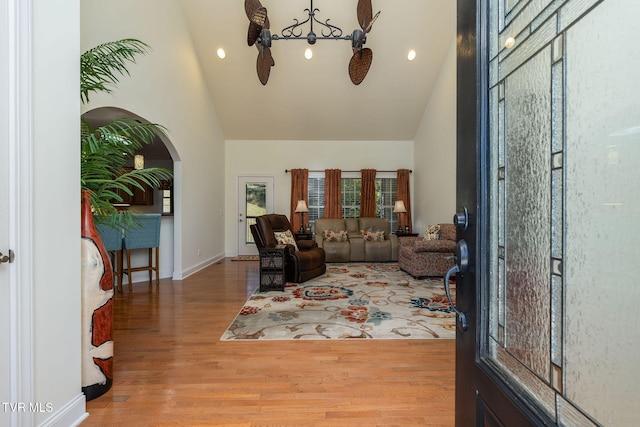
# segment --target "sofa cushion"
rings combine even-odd
[[[359,232],[360,228],[359,223],[359,219],[357,218],[345,218],[344,220],[346,228],[346,231],[351,233],[355,232]]]
[[[419,240],[414,242],[413,247],[407,247],[408,250],[418,253],[419,252],[436,252],[453,253],[455,250],[456,242],[452,240]],[[403,250],[402,246],[400,250]]]
[[[390,232],[389,226],[390,227],[388,220],[384,218],[370,217],[364,217],[359,219],[360,223],[359,229],[367,231],[384,231],[388,236]]]
[[[426,230],[425,233],[424,239],[427,240],[438,240],[440,237],[440,232],[441,228],[440,225],[429,225]]]
[[[298,251],[298,248],[295,239],[292,234],[290,230],[285,230],[287,231],[279,232],[274,232],[275,237],[278,244],[283,245],[291,245],[296,249],[294,250]]]
[[[348,235],[346,231],[342,230],[338,231],[328,230],[323,230],[323,238],[327,241],[340,242],[345,241],[348,239]]]
[[[455,241],[456,239],[456,228],[454,224],[450,223],[441,223],[440,225],[439,223],[440,229],[440,240],[451,240]]]
[[[384,235],[385,235],[384,231],[373,231],[361,230],[362,235],[365,241],[384,241],[385,239]]]
[[[342,219],[334,219],[322,218],[317,220],[316,221],[316,230],[329,230],[338,231],[345,230],[345,221]]]

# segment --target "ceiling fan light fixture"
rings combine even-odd
[[[266,8],[257,0],[245,0],[245,11],[249,21],[247,36],[248,46],[256,45],[258,51],[257,68],[258,76],[262,84],[266,86],[269,76],[270,70],[275,64],[270,50],[272,41],[285,40],[305,39],[309,45],[313,45],[319,40],[344,40],[351,41],[353,54],[349,63],[348,73],[353,83],[357,85],[361,83],[368,71],[371,65],[373,54],[370,48],[364,48],[368,34],[380,13],[372,14],[372,0],[358,0],[356,11],[359,28],[349,35],[343,36],[343,31],[338,27],[329,23],[330,19],[320,20],[315,16],[319,9],[313,7],[313,0],[310,0],[310,7],[304,10],[308,16],[305,20],[294,19],[294,23],[282,29],[280,33],[270,33],[270,24]],[[313,57],[312,49],[305,49],[305,57],[308,61]],[[306,36],[303,36],[302,26],[309,23],[310,29]],[[314,24],[322,26],[320,33],[314,32]]]
[[[313,51],[309,48],[307,48],[304,53],[305,58],[308,60],[312,59],[313,55]]]
[[[416,57],[416,51],[412,49],[412,50],[409,51],[407,55],[407,59],[410,61],[413,61]]]
[[[219,59],[225,59],[226,57],[226,53],[224,49],[223,48],[219,48],[218,50],[217,48],[217,55]]]

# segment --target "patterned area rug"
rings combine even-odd
[[[331,264],[324,275],[301,284],[287,283],[284,291],[254,292],[220,340],[253,340],[388,339],[455,339],[455,317],[447,300],[442,280],[417,280],[399,269],[396,263],[373,264],[359,263]],[[455,284],[451,283],[452,298],[455,296]]]
[[[231,258],[231,261],[257,261],[259,260],[259,256],[257,255],[242,255]]]

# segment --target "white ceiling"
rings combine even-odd
[[[226,140],[413,140],[444,59],[455,38],[456,4],[455,0],[372,0],[374,13],[382,11],[370,32],[365,47],[373,49],[373,62],[366,79],[358,86],[352,84],[348,74],[348,64],[352,54],[350,40],[320,40],[313,46],[314,56],[312,60],[304,60],[304,51],[309,45],[303,40],[274,40],[271,50],[275,63],[266,86],[261,85],[256,72],[257,48],[246,44],[248,21],[244,8],[244,0],[184,0],[183,4],[199,60]],[[314,0],[313,5],[318,19],[340,27],[346,36],[357,28],[356,8],[357,0]],[[280,33],[283,28],[306,18],[310,0],[260,0],[268,11],[272,33]],[[220,60],[215,53],[220,46],[226,50],[226,59]],[[417,58],[411,62],[406,59],[410,48],[417,52]],[[320,26],[316,24],[313,31],[320,34]],[[304,26],[303,35],[308,32],[309,26]]]

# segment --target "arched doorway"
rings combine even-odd
[[[167,169],[173,172],[173,181],[164,183],[161,188],[155,188],[143,198],[128,199],[126,208],[141,213],[162,213],[160,244],[159,274],[161,278],[174,278],[176,271],[181,271],[182,260],[178,242],[180,242],[179,229],[176,225],[181,214],[180,206],[173,203],[175,192],[181,181],[180,157],[174,145],[166,135],[159,135],[154,142],[143,147],[137,154],[143,156],[145,167],[159,167]],[[143,123],[150,123],[152,122],[132,112],[116,107],[99,107],[86,112],[81,116],[93,127],[102,126],[114,120],[127,117],[136,119]],[[144,264],[145,254],[132,254],[132,265]],[[149,280],[147,274],[143,272],[133,273],[133,282]],[[134,158],[129,166],[134,167]]]

